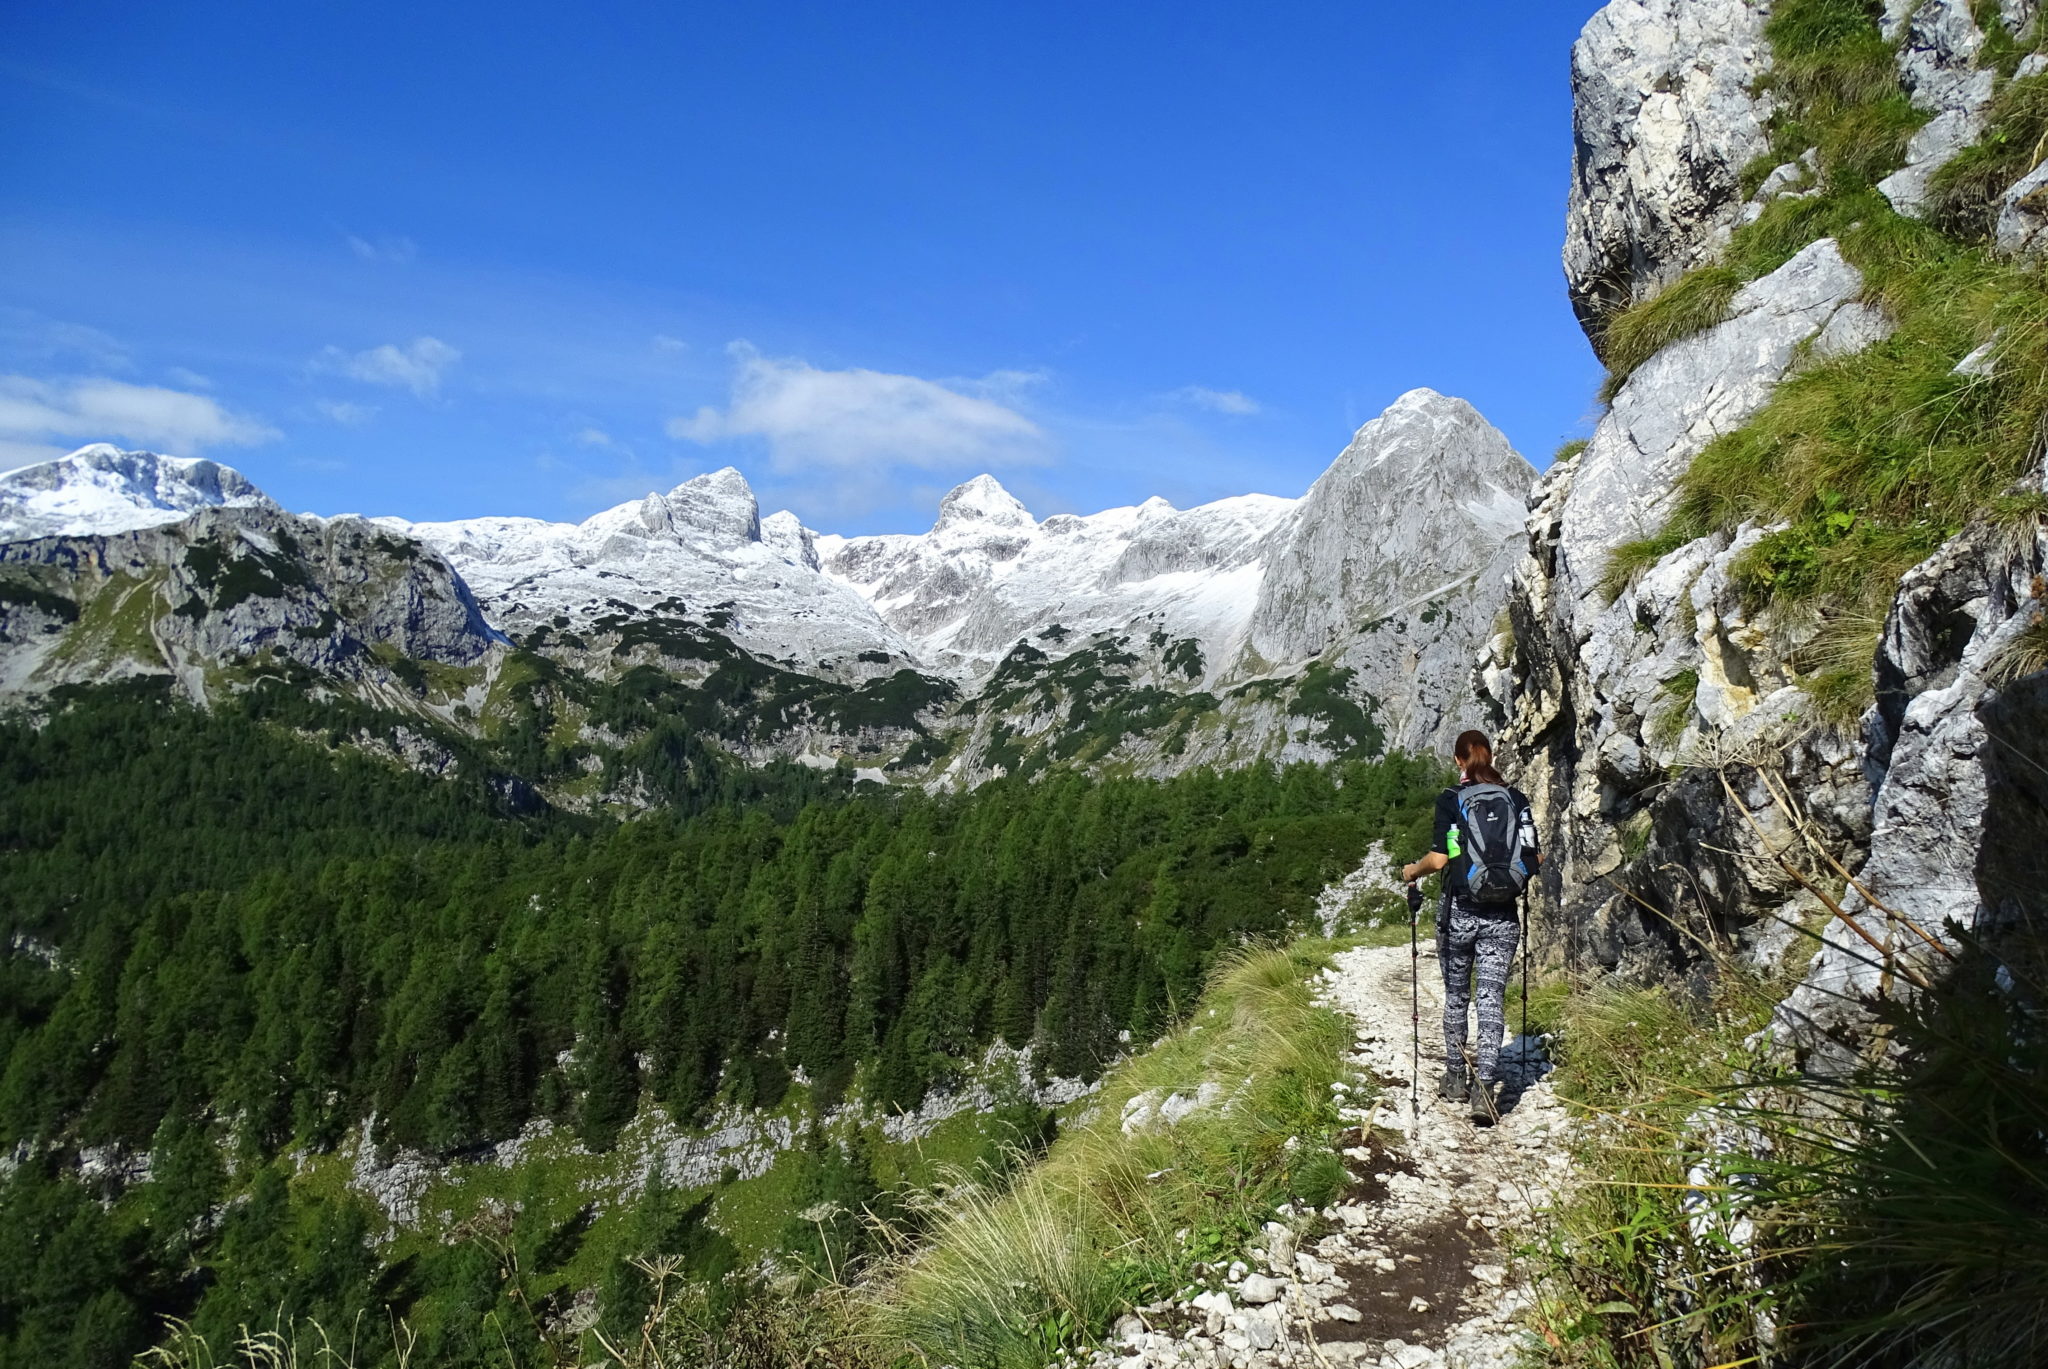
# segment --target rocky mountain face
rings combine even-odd
[[[287,515],[232,472],[214,468],[201,494],[227,493],[241,503],[215,503],[159,525],[84,535],[53,535],[0,542],[0,690],[18,695],[142,674],[171,674],[196,701],[215,689],[268,677],[312,687],[354,686],[367,697],[402,695],[404,680],[438,668],[448,679],[477,677],[501,645],[463,580],[439,556],[356,518],[314,519]],[[147,474],[144,454],[123,453],[121,464]],[[163,491],[176,476],[173,470],[150,486]]]
[[[1856,995],[1891,975],[1891,954],[2014,914],[2020,887],[2012,841],[2036,850],[2044,833],[2040,756],[2047,731],[2039,648],[2048,536],[2038,518],[1971,523],[1903,579],[1870,657],[1876,701],[1853,726],[1829,721],[1815,702],[1814,621],[1739,582],[1743,554],[1786,525],[1756,522],[1702,536],[1669,535],[1633,576],[1613,574],[1615,552],[1666,530],[1687,466],[1715,438],[1749,425],[1787,378],[1882,344],[1894,323],[1834,239],[1821,236],[1736,294],[1720,320],[1677,339],[1625,377],[1584,450],[1553,465],[1536,489],[1507,608],[1512,628],[1493,638],[1481,662],[1481,688],[1506,724],[1504,748],[1544,810],[1552,841],[1537,948],[1549,960],[1644,977],[1703,971],[1724,950],[1768,964],[1824,923],[1822,950],[1781,1014],[1785,1036],[1804,1052],[1825,1056]],[[1592,19],[1573,54],[1578,144],[1564,260],[1574,300],[1596,341],[1618,305],[1654,298],[1688,267],[1715,261],[1733,232],[1777,196],[1815,194],[1815,155],[1776,168],[1746,200],[1734,174],[1764,150],[1775,110],[1765,4],[1730,0],[1616,0]],[[1986,6],[1891,3],[1883,20],[1903,89],[1927,118],[1879,189],[1901,213],[1921,212],[1933,173],[1978,136],[1995,88],[2048,66],[2033,55],[2005,74],[1990,64],[2034,18],[2030,3],[1990,7],[2007,31],[2002,49],[1977,23]],[[2041,489],[2038,465],[2018,492]]]
[[[1741,0],[1615,0],[1593,15],[1573,49],[1571,64],[1575,139],[1563,261],[1573,306],[1598,345],[1600,322],[1609,312],[1674,281],[1684,270],[1710,258],[1725,242],[1743,207],[1738,173],[1765,148],[1772,101],[1753,92],[1769,58],[1761,33],[1769,6]]]
[[[176,672],[194,699],[288,663],[352,697],[475,740],[545,735],[557,799],[583,805],[658,801],[616,758],[673,719],[743,764],[790,760],[874,780],[953,786],[1065,764],[1163,776],[1202,763],[1309,760],[1439,746],[1472,715],[1471,656],[1495,627],[1532,470],[1468,403],[1418,389],[1366,426],[1300,500],[1252,494],[1182,511],[1163,502],[1038,520],[988,475],[952,490],[929,533],[849,538],[816,534],[786,512],[763,516],[743,476],[727,468],[571,525],[508,517],[438,523],[287,516],[235,471],[102,447],[0,477],[1,594],[0,689],[18,696],[134,672]]]
[[[240,473],[210,461],[159,456],[144,452],[126,452],[107,444],[91,444],[63,458],[0,475],[0,530],[8,539],[110,533],[161,525],[208,507],[250,507],[276,509],[276,505]]]

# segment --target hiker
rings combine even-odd
[[[1466,1101],[1475,1120],[1493,1119],[1493,1093],[1504,1029],[1505,989],[1521,935],[1516,901],[1540,860],[1532,811],[1526,795],[1509,786],[1494,766],[1491,745],[1484,733],[1469,729],[1456,738],[1454,753],[1461,781],[1436,799],[1432,852],[1403,868],[1402,879],[1410,884],[1431,872],[1444,871],[1437,935],[1444,986],[1445,1071],[1440,1091],[1443,1099]],[[1477,1074],[1468,1081],[1465,1064],[1468,1005],[1473,1001],[1475,980],[1478,1019]]]

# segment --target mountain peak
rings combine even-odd
[[[686,480],[661,498],[671,530],[682,536],[694,534],[726,549],[762,540],[757,498],[742,473],[730,466]]]
[[[1037,527],[1036,521],[1022,503],[1007,491],[992,475],[982,474],[953,488],[941,501],[933,531],[964,525],[990,525],[1007,528],[1028,529]]]
[[[95,443],[56,459],[0,473],[0,540],[124,532],[176,522],[205,507],[275,507],[274,502],[238,471],[206,459],[183,458]]]

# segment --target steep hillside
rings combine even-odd
[[[1996,794],[2028,730],[1988,722],[2025,705],[2013,686],[2039,665],[2023,644],[2041,632],[2041,377],[2048,350],[2032,267],[2002,258],[1989,227],[2025,166],[2009,152],[2043,77],[2030,6],[1802,4],[1613,3],[1591,22],[1574,55],[1579,151],[1566,262],[1576,298],[1612,368],[1610,407],[1584,449],[1565,454],[1542,481],[1509,608],[1516,631],[1497,640],[1482,676],[1544,793],[1561,858],[1546,874],[1559,906],[1555,956],[1652,975],[1701,960],[1698,938],[1732,942],[1766,962],[1789,942],[1786,925],[1828,916],[1824,901],[1757,844],[1805,838],[1863,877],[1840,901],[1893,937],[1891,908],[1934,937],[1999,919],[2003,896],[1974,877],[1987,807],[2023,794]],[[1840,919],[1828,942],[1845,955],[1869,949]]]

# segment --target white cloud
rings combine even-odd
[[[689,344],[681,339],[665,334],[657,333],[651,340],[653,347],[658,351],[669,353],[678,353],[688,350]]]
[[[102,378],[55,383],[14,375],[0,377],[0,441],[15,447],[55,438],[74,442],[105,440],[133,442],[188,455],[207,447],[252,445],[280,437],[278,431],[248,416],[233,413],[208,396]]]
[[[776,469],[902,464],[927,468],[1036,460],[1045,457],[1046,435],[1024,415],[1002,403],[963,390],[988,386],[1015,388],[1019,373],[1001,373],[982,382],[941,382],[862,369],[819,370],[798,359],[767,358],[743,342],[729,348],[737,364],[726,409],[704,407],[691,417],[670,420],[669,435],[702,444],[737,438],[762,438]]]
[[[361,260],[405,265],[417,259],[418,249],[414,240],[401,236],[385,236],[372,240],[353,234],[344,234],[345,241],[353,253]]]
[[[443,372],[460,360],[461,351],[431,336],[422,336],[403,346],[388,343],[353,355],[333,346],[326,347],[314,360],[314,369],[344,375],[363,382],[410,389],[417,397],[428,398],[438,393]]]
[[[574,439],[579,445],[597,448],[614,448],[618,445],[611,435],[601,428],[594,426],[586,426],[577,433]]]
[[[1171,392],[1166,398],[1191,406],[1229,415],[1245,416],[1261,412],[1261,405],[1254,399],[1238,391],[1221,391],[1202,386],[1190,385]]]
[[[314,401],[313,408],[322,417],[336,424],[349,427],[358,426],[374,418],[379,411],[377,406],[350,402],[323,399]]]
[[[186,368],[174,366],[167,369],[165,373],[168,379],[186,388],[208,390],[214,388],[212,379]]]

